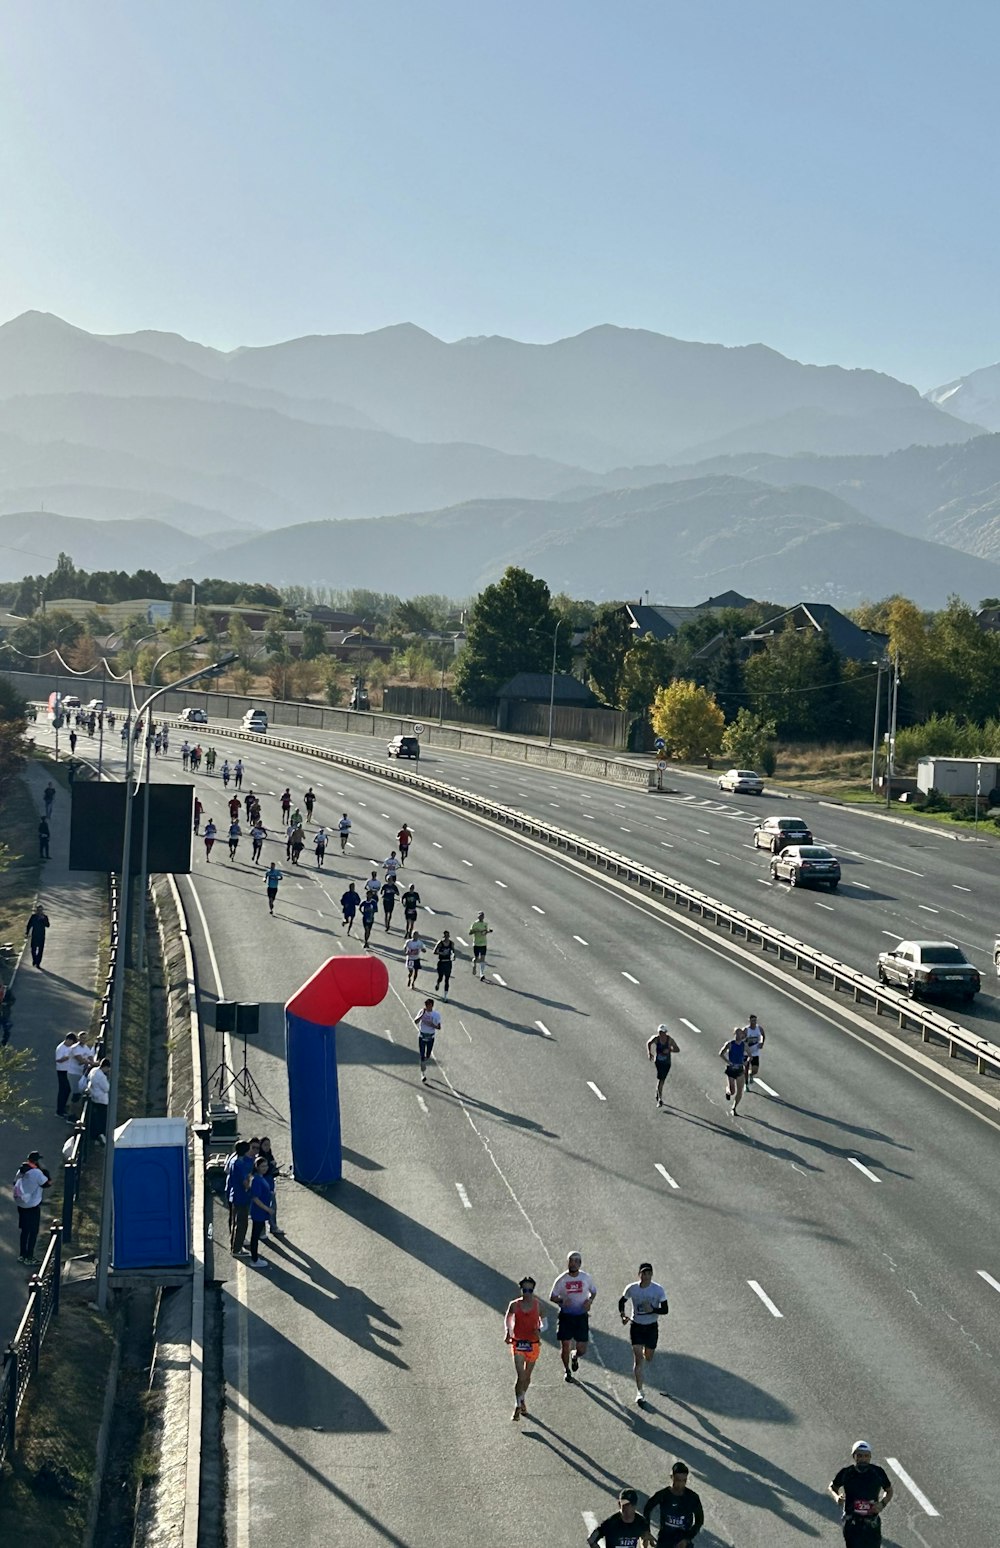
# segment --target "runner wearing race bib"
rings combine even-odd
[[[515,1405],[511,1422],[517,1422],[522,1415],[527,1416],[526,1394],[540,1349],[540,1334],[547,1329],[547,1321],[535,1292],[536,1281],[529,1275],[519,1281],[520,1297],[509,1303],[505,1316],[505,1340],[511,1347],[516,1376],[515,1385]]]
[[[473,976],[477,976],[477,970],[481,982],[485,982],[485,962],[487,946],[487,937],[492,931],[486,922],[482,910],[468,928],[468,933],[471,939],[473,947],[473,957],[472,968]]]
[[[753,1079],[759,1073],[760,1058],[765,1037],[764,1029],[758,1024],[756,1013],[751,1013],[746,1027],[741,1030],[746,1046],[746,1084],[748,1089],[753,1083]]]

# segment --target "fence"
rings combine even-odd
[[[37,1372],[41,1346],[53,1317],[59,1310],[63,1244],[72,1244],[75,1206],[78,1201],[83,1170],[93,1138],[94,1127],[91,1100],[85,1095],[66,1156],[61,1222],[51,1222],[49,1243],[37,1274],[30,1278],[25,1310],[11,1344],[4,1353],[0,1389],[0,1470],[15,1452],[17,1418],[30,1381]],[[109,889],[110,937],[108,969],[102,993],[99,1032],[95,1047],[98,1059],[104,1057],[109,1035],[115,978],[118,970],[119,898],[117,879],[111,876]]]
[[[387,685],[383,691],[382,705],[383,713],[424,722],[445,720],[449,722],[492,727],[496,724],[496,706],[479,707],[463,704],[455,699],[449,689],[408,685]]]

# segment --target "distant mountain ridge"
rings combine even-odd
[[[951,414],[972,423],[977,423],[992,431],[1000,431],[1000,362],[975,371],[948,384],[931,390],[925,395],[928,401]]]

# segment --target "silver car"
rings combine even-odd
[[[780,853],[773,856],[770,862],[770,873],[772,880],[786,879],[792,887],[813,883],[827,886],[831,891],[836,890],[841,879],[841,868],[839,860],[828,848],[820,845],[799,844],[786,846]]]
[[[879,954],[877,969],[878,978],[884,984],[902,988],[913,1000],[928,994],[955,995],[971,1001],[980,990],[980,973],[955,943],[937,941],[903,940],[894,947]]]
[[[717,782],[719,790],[742,794],[762,795],[764,788],[763,780],[756,772],[747,770],[731,769],[720,776]]]

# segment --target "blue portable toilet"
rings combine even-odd
[[[190,1254],[189,1201],[188,1124],[184,1117],[131,1118],[115,1131],[113,1166],[113,1239],[112,1262],[115,1271],[187,1266]]]

